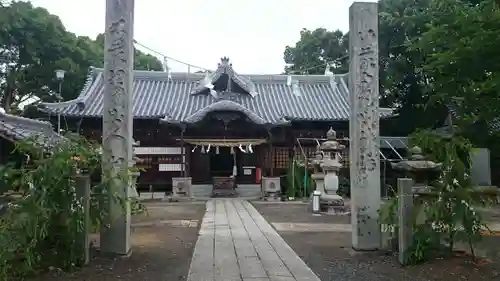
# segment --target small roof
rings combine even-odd
[[[487,122],[486,123],[488,127],[490,135],[491,134],[499,133],[500,131],[500,117],[496,117],[498,118],[492,118],[494,119]],[[453,117],[457,117],[457,106],[453,103],[451,102],[446,105],[448,109],[450,115],[448,117],[445,122],[445,126],[449,126],[450,119],[448,118]],[[445,130],[443,129],[441,128],[441,130]]]
[[[178,123],[190,123],[199,121],[207,112],[224,110],[242,112],[254,122],[264,124],[279,124],[288,121],[340,121],[349,119],[349,92],[347,84],[348,74],[331,76],[319,75],[242,75],[235,72],[228,58],[222,58],[216,71],[209,73],[174,73],[150,71],[134,71],[133,88],[133,112],[135,118],[162,118],[165,122]],[[54,114],[60,113],[66,116],[89,117],[102,117],[104,78],[103,69],[92,68],[82,91],[76,99],[60,103],[42,103],[44,111]],[[381,118],[392,116],[392,109],[380,109]]]
[[[63,139],[63,137],[55,132],[49,122],[35,120],[27,118],[12,115],[0,112],[0,136],[11,141],[19,141],[31,139],[39,145],[44,146],[53,146],[59,141]]]

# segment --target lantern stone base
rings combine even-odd
[[[322,194],[320,198],[320,207],[321,211],[330,214],[348,214],[347,208],[346,207],[344,203],[344,199],[339,195],[337,194]]]

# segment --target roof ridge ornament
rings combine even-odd
[[[215,97],[218,96],[216,92],[215,86],[217,81],[223,76],[227,75],[228,79],[227,84],[222,91],[232,91],[231,81],[233,82],[241,88],[248,94],[254,97],[258,94],[255,84],[248,78],[240,75],[235,72],[230,61],[229,57],[222,57],[217,69],[211,73],[207,72],[206,75],[191,92],[192,95],[203,93],[206,93],[206,89],[208,88],[211,95]]]

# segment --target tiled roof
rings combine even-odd
[[[62,139],[63,137],[54,131],[50,123],[26,118],[11,115],[3,113],[0,113],[0,136],[12,141],[29,140],[34,142],[38,145],[45,146],[52,146]]]
[[[182,122],[197,121],[210,111],[219,110],[235,110],[243,112],[254,121],[261,123],[275,123],[285,120],[333,121],[349,119],[349,93],[347,83],[347,75],[336,75],[332,77],[321,75],[239,75],[234,72],[231,65],[219,64],[219,69],[211,74],[195,73],[172,73],[148,71],[134,71],[133,94],[133,112],[136,118],[164,118],[173,122]],[[67,116],[98,117],[102,116],[104,80],[103,70],[94,68],[90,73],[86,84],[80,95],[75,100],[64,102],[60,104],[43,104],[46,111],[56,115],[59,109],[61,114]],[[387,117],[393,114],[391,109],[380,109],[381,117]]]
[[[499,133],[500,131],[500,117],[498,117],[491,120],[486,123],[488,127],[490,133],[494,134],[495,133]],[[455,104],[451,103],[450,103],[446,105],[451,116],[455,117],[456,119],[457,115],[457,107]]]

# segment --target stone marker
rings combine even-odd
[[[381,241],[379,219],[379,211],[381,202],[380,193],[379,119],[379,86],[378,45],[378,12],[377,3],[354,2],[349,9],[350,19],[349,42],[350,68],[349,72],[350,110],[349,134],[350,145],[351,211],[351,217],[353,230],[352,235],[352,245],[355,250],[379,250]]]
[[[109,201],[109,213],[101,230],[101,251],[108,253],[123,255],[130,255],[130,205],[128,201],[129,195],[130,176],[126,174],[132,161],[133,151],[132,147],[133,143],[132,83],[133,75],[134,52],[133,39],[134,0],[106,0],[106,16],[104,74],[105,83],[104,87],[103,116],[103,136],[102,140],[103,152],[102,156],[103,176],[104,181],[111,179],[111,189]],[[124,208],[121,203],[113,198],[113,193],[127,201]]]
[[[397,214],[398,218],[398,259],[401,265],[406,265],[408,261],[407,251],[412,246],[413,232],[412,212],[413,206],[413,193],[412,188],[413,184],[413,180],[409,178],[397,178],[398,198],[398,210]]]
[[[90,190],[91,186],[90,181],[90,175],[80,175],[75,176],[76,194],[76,199],[81,203],[81,207],[83,210],[83,229],[81,233],[79,238],[82,244],[83,251],[83,255],[82,259],[83,265],[87,265],[90,261],[89,239],[90,227]]]

